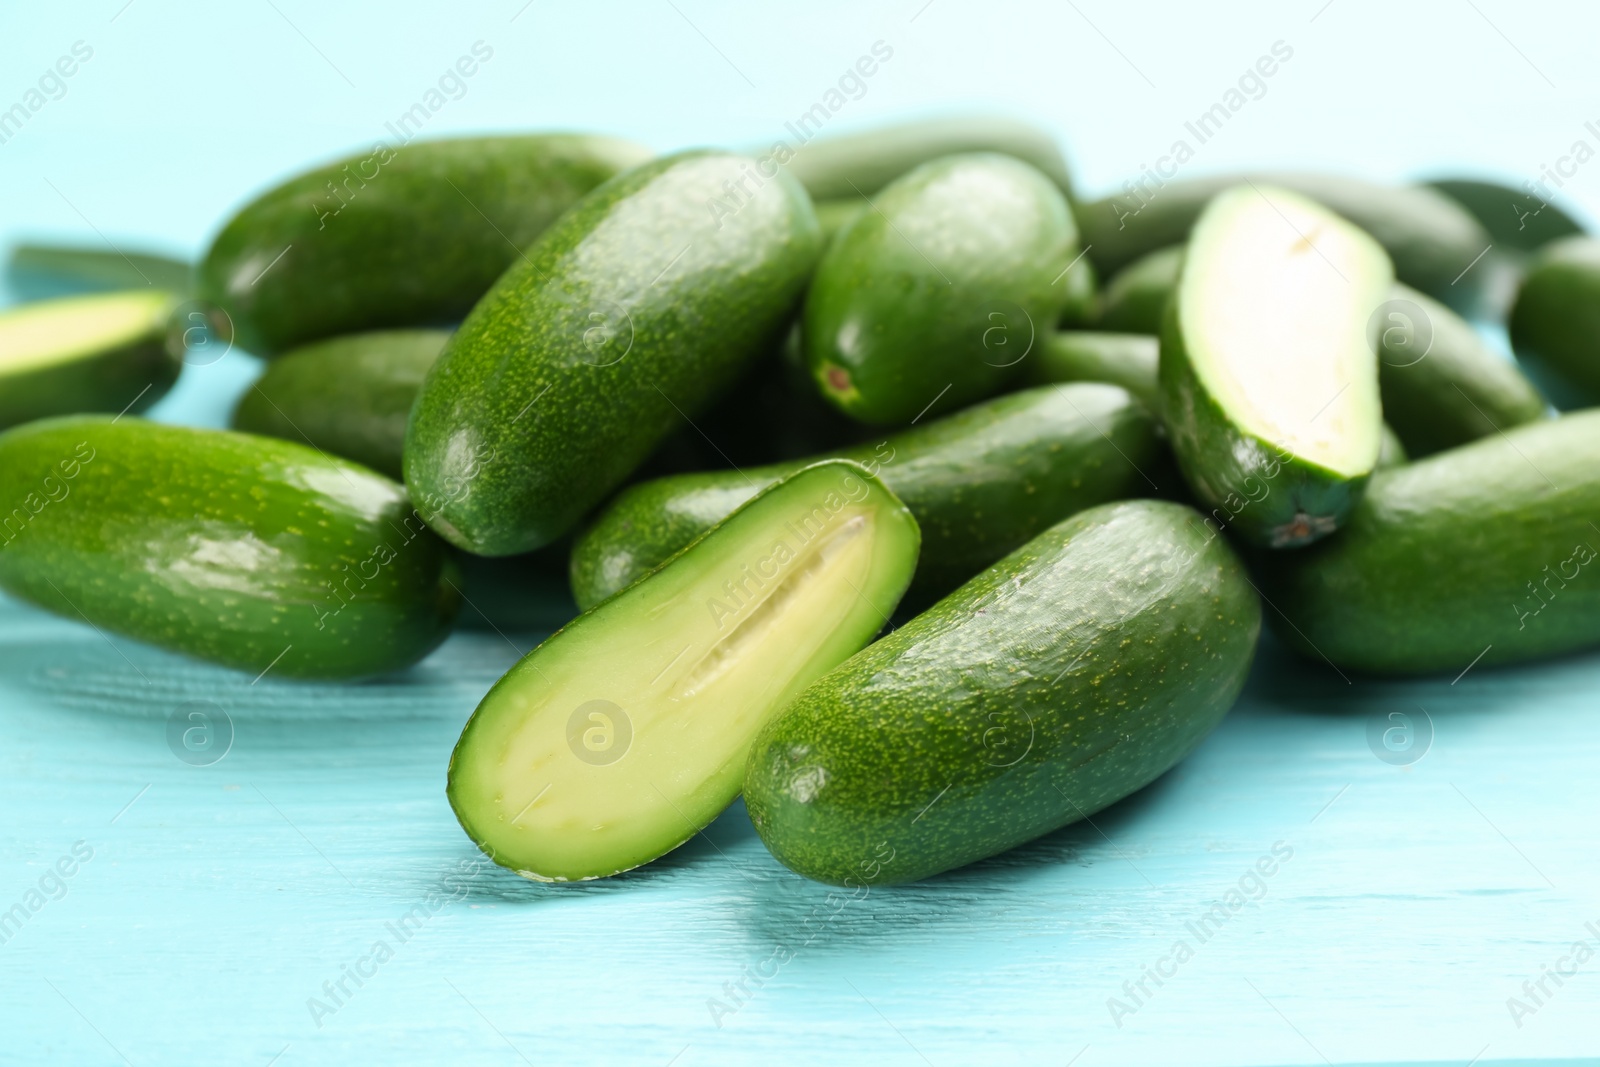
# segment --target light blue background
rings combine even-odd
[[[461,723],[492,680],[538,635],[459,635],[407,677],[348,688],[258,684],[10,605],[0,606],[0,910],[17,900],[80,838],[95,855],[0,953],[0,1063],[604,1062],[689,1065],[787,1060],[877,1064],[1499,1062],[1599,1055],[1600,960],[1584,968],[1519,1029],[1505,1003],[1600,917],[1600,857],[1595,846],[1600,658],[1399,684],[1345,683],[1266,646],[1248,698],[1194,757],[1152,789],[1085,825],[969,871],[850,904],[829,922],[828,894],[777,867],[737,808],[689,847],[638,874],[588,887],[543,888],[484,871],[319,1029],[305,1001],[474,853],[442,800],[444,759]],[[1058,131],[1085,191],[1110,189],[1155,157],[1280,38],[1295,54],[1186,171],[1270,164],[1343,169],[1385,179],[1479,171],[1521,184],[1600,122],[1600,10],[1593,5],[1343,0],[1239,4],[974,2],[765,5],[706,2],[337,5],[294,0],[7,6],[0,16],[0,108],[81,39],[95,55],[0,151],[0,238],[69,237],[194,255],[240,201],[308,163],[368,145],[479,39],[495,56],[427,125],[428,135],[556,126],[616,132],[661,148],[762,140],[813,103],[879,39],[895,52],[829,129],[954,107],[1015,112]],[[1105,1002],[1165,952],[1184,925],[1280,839],[1295,850],[1266,892],[1118,1029]],[[180,764],[162,740],[167,714],[187,699],[213,699],[232,714],[239,734],[227,759],[208,769]],[[189,373],[158,416],[218,425],[257,365],[239,352]],[[1375,760],[1365,740],[1369,717],[1419,707],[1433,716],[1438,735],[1426,759],[1406,769]],[[718,1027],[707,1003],[780,944],[796,956]],[[1600,219],[1600,160],[1569,183],[1564,206]]]

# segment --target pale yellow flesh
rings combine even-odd
[[[749,745],[764,722],[802,687],[860,646],[838,647],[842,621],[859,630],[864,611],[875,629],[880,611],[857,592],[872,588],[871,574],[891,548],[880,530],[882,499],[854,502],[830,493],[784,522],[763,524],[764,534],[714,572],[678,573],[670,566],[633,590],[597,609],[596,616],[613,608],[633,616],[626,626],[576,625],[529,658],[486,700],[463,766],[454,767],[455,787],[474,793],[474,809],[494,811],[494,822],[473,827],[488,847],[525,877],[548,880],[595,877],[633,867],[688,839],[738,795]],[[620,746],[631,731],[621,758],[604,763]],[[590,750],[593,763],[578,755],[574,746]]]
[[[1208,208],[1192,236],[1179,297],[1185,342],[1199,380],[1245,431],[1330,470],[1353,477],[1368,472],[1377,460],[1381,414],[1376,359],[1368,333],[1368,319],[1389,294],[1393,272],[1385,253],[1370,236],[1320,206],[1292,193],[1269,186],[1245,186],[1223,194]]]
[[[165,291],[131,291],[38,302],[0,313],[0,374],[39,369],[159,336],[175,298]]]

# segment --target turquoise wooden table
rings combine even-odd
[[[1600,1063],[1600,655],[1406,682],[1350,681],[1264,642],[1246,697],[1194,755],[1149,789],[1087,822],[965,871],[852,900],[790,874],[769,858],[738,805],[682,849],[642,870],[598,884],[540,886],[484,865],[451,816],[443,793],[446,756],[485,688],[541,635],[463,631],[407,674],[349,687],[294,684],[207,668],[10,602],[0,602],[0,1065],[588,1064],[1160,1065]],[[813,106],[875,41],[894,55],[828,122],[839,129],[949,106],[1008,110],[1057,130],[1086,189],[1112,189],[1153,162],[1277,40],[1294,56],[1189,164],[1193,173],[1268,164],[1334,167],[1388,180],[1466,169],[1519,184],[1566,160],[1600,111],[1595,5],[1332,0],[1038,4],[1020,0],[816,0],[796,7],[716,1],[440,4],[395,0],[380,19],[360,5],[93,0],[84,4],[19,6],[0,17],[0,112],[78,41],[93,55],[0,143],[0,244],[27,236],[142,244],[194,256],[227,211],[292,170],[371,143],[477,41],[494,57],[429,115],[428,136],[523,128],[593,128],[670,147],[758,142]],[[259,365],[238,351],[186,373],[156,417],[217,426]],[[1586,163],[1562,186],[1563,205],[1600,208],[1600,163]]]

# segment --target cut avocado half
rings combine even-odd
[[[1233,526],[1250,539],[1278,548],[1304,544],[1333,531],[1355,502],[1379,456],[1382,426],[1377,360],[1368,323],[1390,292],[1393,270],[1383,249],[1364,232],[1310,200],[1277,187],[1249,184],[1220,193],[1206,208],[1195,227],[1174,299],[1169,302],[1163,326],[1159,374],[1175,451],[1186,478],[1221,526]]]
[[[757,731],[808,684],[866,645],[889,617],[915,570],[921,534],[905,505],[860,465],[841,460],[806,467],[763,492],[652,573],[575,620],[528,654],[489,692],[468,722],[451,759],[447,795],[465,831],[494,861],[534,880],[565,881],[606,877],[648,862],[684,843],[720,813],[741,791],[746,755]]]
[[[177,377],[182,361],[170,351],[166,341],[168,320],[179,298],[167,291],[141,290],[41,301],[0,312],[0,428],[59,413],[143,411],[168,390]]]

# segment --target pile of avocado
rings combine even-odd
[[[1456,180],[1402,187],[1292,172],[1194,179],[1091,202],[1077,198],[1053,138],[1015,120],[916,122],[793,148],[653,154],[605,136],[537,134],[417,142],[390,153],[371,176],[345,159],[297,176],[242,207],[197,264],[38,246],[17,250],[12,277],[52,276],[90,291],[0,313],[0,589],[71,619],[263,677],[351,679],[404,669],[428,655],[459,623],[556,629],[485,694],[450,758],[448,797],[465,832],[495,862],[542,882],[606,877],[651,861],[693,837],[739,796],[775,857],[804,876],[858,889],[916,880],[989,856],[1091,814],[1151,782],[1188,754],[1225,715],[1246,682],[1265,615],[1289,646],[1345,672],[1452,673],[1599,646],[1600,410],[1555,413],[1600,403],[1600,244],[1555,207],[1491,182]],[[184,366],[231,343],[267,362],[223,432],[142,420]],[[1500,355],[1469,319],[1506,318],[1518,362]]]

